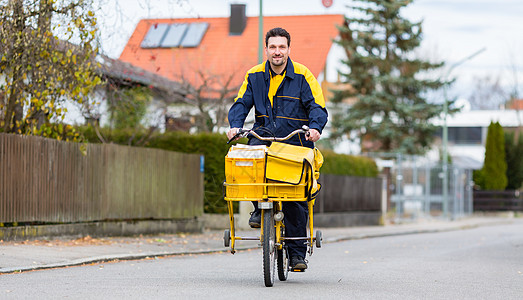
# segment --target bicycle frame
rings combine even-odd
[[[302,188],[310,192],[312,183],[313,172],[310,167],[305,171],[307,180],[303,183],[292,185],[285,183],[268,182],[260,183],[224,183],[224,187],[263,187],[263,197],[250,198],[252,197],[228,197],[226,194],[224,198],[228,204],[229,217],[231,232],[231,253],[235,254],[235,240],[259,240],[263,234],[263,217],[260,237],[242,237],[236,236],[235,231],[233,209],[233,201],[258,201],[259,208],[263,210],[271,210],[275,207],[274,212],[282,211],[283,202],[288,201],[307,201],[309,214],[309,227],[310,233],[307,241],[310,246],[309,253],[312,254],[313,244],[316,239],[314,236],[313,215],[313,211],[314,199],[311,199],[311,194],[305,194],[304,197],[288,197],[285,195],[282,197],[276,197],[269,195],[269,187],[287,187],[291,186],[297,188]],[[229,142],[241,136],[245,136],[250,134],[259,139],[265,141],[284,141],[299,133],[303,133],[307,134],[309,130],[308,126],[303,126],[303,128],[295,130],[285,137],[280,138],[272,137],[262,137],[252,130],[246,129],[241,129]],[[282,220],[275,222],[276,232],[276,243],[280,251],[284,240],[303,240],[305,237],[294,238],[281,236],[281,230],[284,226]]]
[[[285,241],[306,241],[309,255],[312,255],[315,241],[317,248],[321,247],[321,231],[317,231],[314,237],[313,208],[316,194],[320,187],[316,182],[323,159],[321,154],[318,150],[281,143],[272,143],[270,147],[262,146],[236,146],[230,150],[225,159],[226,181],[224,185],[224,198],[227,202],[229,215],[230,229],[224,232],[224,247],[229,247],[232,254],[236,252],[235,248],[237,240],[258,240],[262,249],[264,279],[266,287],[272,286],[274,282],[275,265],[277,265],[279,281],[285,281],[289,271],[303,273],[304,269],[289,267],[289,259]],[[260,237],[236,236],[233,206],[234,201],[256,201],[261,212]],[[283,210],[284,203],[292,201],[307,201],[309,233],[302,237],[287,237],[284,233],[285,228]],[[308,134],[308,126],[297,130],[282,138],[260,136],[252,130],[240,129],[229,142],[239,137],[251,134],[260,140],[277,142],[286,140],[298,133]]]
[[[314,202],[309,200],[309,197],[301,198],[285,198],[281,199],[277,198],[270,198],[265,195],[263,199],[253,198],[236,198],[224,197],[228,204],[229,217],[231,232],[231,253],[235,254],[235,240],[260,240],[260,237],[244,237],[236,236],[235,231],[235,224],[233,210],[233,201],[258,201],[259,208],[263,210],[272,210],[276,212],[282,211],[283,202],[288,201],[308,201],[308,207],[309,215],[308,217],[310,234],[308,240],[309,245],[312,245],[316,239],[313,234],[314,233],[313,218],[313,208]],[[283,240],[289,240],[298,239],[303,240],[303,238],[295,238],[287,237],[282,240],[281,233],[282,226],[283,228],[283,218],[279,221],[275,221],[276,233],[276,244],[278,245],[278,249],[281,249]],[[289,186],[286,184],[277,183],[257,184],[229,184],[225,183],[224,186],[264,186],[266,191],[268,186]],[[312,254],[312,246],[309,250],[309,253]],[[263,233],[263,229],[261,229],[261,236]],[[261,228],[263,228],[263,224],[261,224]]]

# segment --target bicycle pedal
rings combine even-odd
[[[292,269],[289,271],[294,272],[305,272],[305,269],[290,268]]]

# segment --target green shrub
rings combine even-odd
[[[519,137],[514,134],[516,133],[505,133],[505,148],[507,167],[506,176],[507,174],[508,183],[506,189],[519,189],[523,187],[523,135],[519,133]]]
[[[376,177],[378,174],[378,169],[373,159],[367,157],[350,155],[341,154],[337,154],[330,150],[323,150],[322,153],[324,157],[324,163],[320,171],[321,174],[328,174],[352,176],[371,177]]]

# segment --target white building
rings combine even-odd
[[[504,130],[514,130],[519,126],[523,126],[523,110],[465,110],[447,117],[448,134],[448,152],[452,159],[453,163],[476,169],[482,168],[485,154],[485,146],[488,128],[491,122],[499,122]],[[436,140],[432,149],[428,154],[431,159],[438,160],[440,156],[440,152],[442,145],[440,138]],[[434,124],[438,126],[443,126],[443,119],[434,120]]]

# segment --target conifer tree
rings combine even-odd
[[[505,150],[507,166],[507,175],[508,183],[506,189],[519,189],[523,188],[523,136],[520,134],[518,138],[514,133],[506,133],[505,136]]]
[[[433,63],[415,58],[413,52],[420,44],[422,37],[421,22],[413,23],[403,18],[400,13],[403,8],[412,2],[403,0],[355,0],[348,7],[351,13],[345,20],[344,25],[339,27],[341,39],[337,42],[344,48],[347,58],[343,62],[350,70],[346,73],[340,73],[342,80],[353,88],[334,92],[333,103],[339,103],[348,98],[356,99],[355,104],[346,111],[340,110],[333,114],[333,137],[349,136],[354,131],[363,140],[371,141],[374,145],[373,151],[401,151],[407,153],[422,153],[431,144],[436,128],[428,121],[442,113],[442,105],[428,103],[425,97],[426,92],[442,87],[445,83],[440,80],[422,78],[420,75],[443,66],[443,63]]]
[[[485,156],[483,168],[480,171],[478,183],[483,190],[504,190],[508,183],[506,174],[507,168],[507,163],[505,159],[505,143],[503,130],[499,122],[491,122],[488,128],[487,137],[485,148]]]

